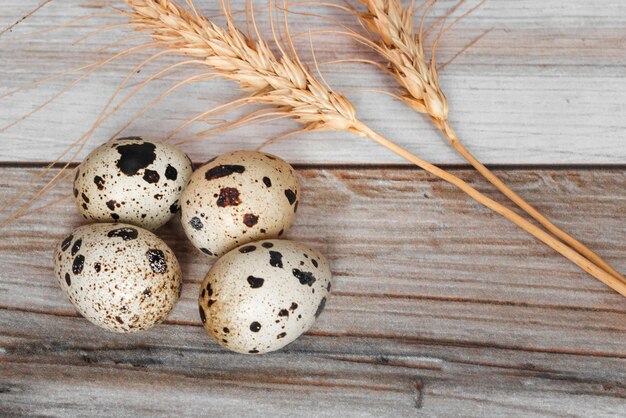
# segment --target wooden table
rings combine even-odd
[[[310,243],[328,256],[334,269],[335,291],[323,314],[310,332],[283,350],[264,356],[243,356],[224,351],[203,332],[197,313],[197,287],[211,264],[187,243],[176,220],[158,232],[178,253],[184,272],[183,297],[164,325],[136,335],[114,335],[98,329],[79,316],[57,286],[52,271],[51,251],[56,242],[81,221],[70,198],[70,182],[66,176],[25,216],[0,231],[0,415],[334,416],[626,416],[626,305],[624,299],[519,230],[448,185],[403,162],[374,144],[339,133],[296,136],[267,149],[296,164],[304,189],[299,218],[287,237]],[[467,145],[517,192],[624,272],[626,268],[626,3],[614,0],[589,1],[493,0],[479,8],[446,37],[441,50],[442,63],[485,29],[495,29],[447,68],[441,78],[451,103],[452,121]],[[0,201],[8,202],[22,186],[35,191],[60,169],[45,172],[45,166],[90,127],[114,88],[142,57],[110,63],[18,124],[4,128],[53,96],[77,76],[53,80],[28,91],[0,99]],[[0,10],[0,35],[0,94],[109,55],[97,51],[126,33],[119,28],[71,45],[74,40],[120,18],[105,16],[110,1],[84,0],[51,1],[31,14],[40,0],[5,0]],[[321,66],[326,79],[355,102],[363,120],[407,148],[448,169],[500,201],[505,201],[449,149],[427,120],[387,97],[363,89],[394,89],[393,81],[365,65],[343,64]],[[212,80],[169,96],[128,129],[127,133],[159,138],[200,111],[240,96],[230,83]],[[234,130],[182,146],[197,163],[226,150],[250,148],[293,127],[288,121],[277,121]],[[113,133],[146,104],[185,75],[177,72],[154,82],[101,127],[78,159]],[[319,62],[350,57],[375,57],[347,39],[312,34]],[[324,20],[294,15],[292,25],[304,33],[298,44],[304,58],[312,60],[307,30],[333,26]],[[132,79],[132,86],[176,59],[165,56],[161,64],[146,67]],[[26,34],[70,22],[72,26],[25,39]],[[454,3],[442,0],[432,15],[442,16]],[[207,15],[218,13],[214,2],[198,1]],[[200,124],[178,136],[179,141],[208,126]],[[260,6],[256,18],[267,27],[267,11]],[[347,25],[356,25],[347,14],[334,16]],[[71,20],[94,13],[89,20]],[[309,7],[328,16],[327,9]]]

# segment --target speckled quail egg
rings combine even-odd
[[[96,325],[111,331],[125,333],[144,330],[164,320],[175,305],[180,295],[182,282],[180,266],[172,250],[159,237],[144,229],[126,224],[103,223],[82,226],[76,229],[59,243],[55,251],[55,271],[59,284],[81,315]]]
[[[254,354],[275,351],[292,342],[311,327],[324,308],[331,288],[331,272],[327,260],[317,251],[307,246],[288,240],[265,240],[243,245],[231,251],[216,261],[203,281],[199,297],[199,311],[201,320],[207,332],[223,346],[236,352]]]
[[[194,172],[181,197],[181,222],[187,236],[196,247],[209,256],[220,256],[239,245],[260,239],[280,237],[293,223],[300,193],[300,188],[295,171],[287,162],[269,154],[250,151],[235,151],[216,157]]]
[[[89,154],[77,170],[74,182],[74,194],[79,210],[85,219],[100,222],[122,222],[140,226],[150,230],[154,230],[166,223],[179,209],[179,198],[193,170],[192,164],[187,155],[171,144],[155,141],[143,140],[137,136],[112,140],[102,145]]]

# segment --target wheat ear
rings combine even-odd
[[[357,118],[354,106],[342,95],[334,91],[325,83],[317,79],[309,68],[300,61],[290,40],[288,23],[285,15],[285,32],[289,47],[283,48],[278,41],[273,21],[271,27],[281,56],[276,56],[257,32],[251,1],[248,5],[258,40],[253,39],[243,34],[234,23],[227,6],[223,4],[227,22],[226,28],[209,21],[198,13],[190,0],[185,0],[191,11],[182,8],[170,0],[125,0],[130,7],[128,14],[131,23],[137,30],[149,32],[154,41],[160,43],[163,48],[196,58],[211,67],[216,73],[239,84],[240,88],[249,93],[249,102],[272,106],[276,113],[288,115],[303,125],[307,131],[329,130],[348,131],[378,143],[427,171],[459,188],[480,203],[498,213],[552,248],[607,285],[626,296],[626,285],[569,247],[509,209],[484,195],[459,178],[425,161],[378,134]]]
[[[448,102],[440,86],[436,58],[436,49],[441,35],[452,27],[459,19],[444,29],[442,19],[442,31],[433,45],[430,59],[426,58],[424,43],[424,19],[436,0],[429,0],[416,9],[424,9],[422,20],[415,34],[413,21],[416,10],[413,6],[403,7],[401,0],[359,0],[367,9],[366,13],[356,13],[361,22],[381,39],[374,47],[389,63],[388,70],[403,88],[402,100],[416,111],[428,115],[432,121],[456,151],[462,156],[482,175],[500,191],[550,232],[586,257],[594,263],[624,282],[626,278],[590,249],[586,246],[559,228],[510,188],[478,160],[459,140],[448,119]],[[461,0],[451,11],[455,11],[465,0]]]

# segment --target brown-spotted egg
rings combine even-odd
[[[243,245],[231,251],[216,261],[203,281],[199,297],[199,307],[200,317],[205,329],[221,345],[236,352],[252,354],[269,352],[279,349],[292,342],[311,327],[324,308],[331,288],[331,272],[327,260],[316,250],[296,242],[284,240],[265,240]]]
[[[142,140],[138,137],[128,137],[110,141],[97,148],[88,155],[78,168],[74,182],[74,194],[79,211],[86,220],[101,222],[120,222],[134,224],[150,230],[155,230],[167,222],[179,209],[179,198],[193,170],[192,164],[187,155],[171,144],[155,141]]]
[[[287,162],[269,154],[251,151],[235,151],[218,156],[194,172],[181,197],[181,222],[187,236],[196,247],[209,256],[220,256],[239,245],[261,239],[280,237],[293,224],[300,194],[300,188],[295,171]]]
[[[81,315],[96,325],[111,331],[123,333],[145,330],[164,320],[175,305],[180,295],[182,282],[179,264],[172,250],[157,236],[146,230],[132,225],[122,224],[101,223],[82,226],[76,229],[59,243],[55,250],[55,272],[60,286]]]

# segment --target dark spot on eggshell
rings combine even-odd
[[[211,256],[214,254],[211,251],[206,248],[200,248],[200,251],[207,255]]]
[[[259,350],[253,349],[254,350],[249,350],[248,353],[253,354],[259,353]]]
[[[90,199],[84,194],[86,193],[81,193],[81,197],[85,203],[89,203],[90,201]]]
[[[103,178],[99,176],[95,176],[94,178],[94,182],[98,189],[99,190],[103,190],[105,182]]]
[[[117,147],[117,150],[120,155],[120,159],[116,163],[117,166],[125,175],[130,176],[137,174],[140,169],[144,169],[154,162],[156,158],[155,145],[151,143],[146,142],[141,144],[133,144],[121,145]]]
[[[305,272],[295,268],[292,270],[292,274],[300,281],[300,284],[305,285],[311,286],[315,283],[316,279],[313,274],[314,273],[309,272]]]
[[[279,317],[288,317],[289,315],[289,311],[286,309],[281,309],[278,314]]]
[[[170,213],[174,214],[178,212],[180,209],[179,203],[177,200],[176,202],[172,204],[169,208]]]
[[[283,268],[282,258],[282,254],[280,252],[274,251],[269,251],[270,257],[270,262],[269,262],[272,267],[281,268]]]
[[[88,210],[88,207],[86,203],[84,203],[81,205],[84,210]]]
[[[209,299],[208,303],[207,304],[208,307],[211,307],[216,301],[217,300]]]
[[[277,339],[281,339],[285,337],[286,336],[286,332],[283,332],[277,335]]]
[[[261,245],[265,248],[269,248],[268,249],[273,247],[273,243],[269,242],[266,242]]]
[[[294,191],[290,189],[286,189],[284,192],[284,193],[288,200],[290,204],[293,204],[296,200],[296,195]]]
[[[177,179],[177,175],[178,173],[176,169],[176,168],[168,164],[168,165],[165,171],[165,177],[169,180],[175,181]]]
[[[253,332],[259,332],[261,328],[261,324],[259,322],[255,321],[250,324],[250,330]]]
[[[189,222],[190,226],[195,230],[200,230],[203,228],[203,224],[200,218],[196,217],[192,217],[190,221]]]
[[[268,186],[268,188],[272,186],[272,183],[270,178],[268,177],[263,177],[263,183],[264,183],[267,188]]]
[[[323,297],[319,304],[315,313],[315,316],[317,319],[322,312],[324,310],[327,299],[326,297]]]
[[[94,269],[98,274],[101,270],[101,264],[99,263],[95,263],[94,265]]]
[[[315,267],[317,268],[318,267],[318,263],[317,260],[313,259],[311,259],[311,262],[314,266]]]
[[[210,283],[207,283],[206,288],[207,291],[209,296],[212,296],[213,295],[213,291]]]
[[[106,206],[112,211],[116,209],[115,208],[117,203],[115,200],[110,200],[106,202]]]
[[[160,179],[160,175],[155,171],[147,169],[146,168],[144,172],[143,179],[147,182],[153,184],[158,182]]]
[[[83,255],[79,255],[74,258],[72,266],[72,272],[75,274],[79,274],[82,272],[84,265],[85,258]]]
[[[242,253],[248,253],[256,250],[256,246],[252,245],[248,245],[239,249],[239,252]]]
[[[112,219],[116,220],[120,220],[118,219],[120,218],[118,214],[114,213],[111,214]]]
[[[293,302],[290,307],[289,309],[293,312],[294,311],[298,308],[298,304],[294,302]]]
[[[124,324],[124,322],[121,317],[117,316],[115,318],[118,323],[123,324]]]
[[[230,187],[225,187],[220,190],[220,193],[216,203],[220,207],[234,206],[238,206],[241,202],[239,198],[239,193],[238,189]]]
[[[164,273],[167,268],[165,257],[163,251],[156,249],[149,249],[146,253],[151,269],[156,273]]]
[[[206,171],[205,176],[206,180],[212,180],[228,176],[237,173],[241,174],[245,171],[245,167],[240,165],[218,165]]]
[[[262,278],[255,277],[253,276],[249,276],[247,279],[247,281],[252,289],[254,289],[262,287],[265,280]]]
[[[125,241],[133,240],[138,237],[138,230],[134,228],[126,227],[110,230],[107,235],[110,238],[117,237],[121,238]]]
[[[284,232],[284,231],[285,230],[281,229],[278,234],[278,237],[282,236]]]
[[[245,214],[243,220],[244,224],[249,227],[252,227],[257,224],[259,218],[257,215],[251,214]]]
[[[82,243],[82,239],[79,239],[75,241],[73,246],[72,247],[71,251],[71,255],[74,256],[77,254],[81,247]]]
[[[66,251],[70,246],[73,239],[74,238],[73,235],[68,235],[62,242],[61,247],[62,251]]]
[[[143,292],[143,295],[150,297],[152,294],[151,290],[150,288],[146,288]]]
[[[202,306],[199,306],[199,312],[201,321],[203,324],[206,323],[206,316],[204,310]]]
[[[75,188],[73,188],[73,193],[74,197],[77,197],[79,193],[77,189]]]
[[[154,197],[156,200],[161,200],[163,197],[163,195],[161,194],[155,194]]]
[[[67,285],[70,286],[71,286],[71,278],[68,272],[67,274],[66,272],[65,276],[65,280]]]
[[[223,332],[228,334],[230,332],[229,328],[225,327],[223,328]]]

